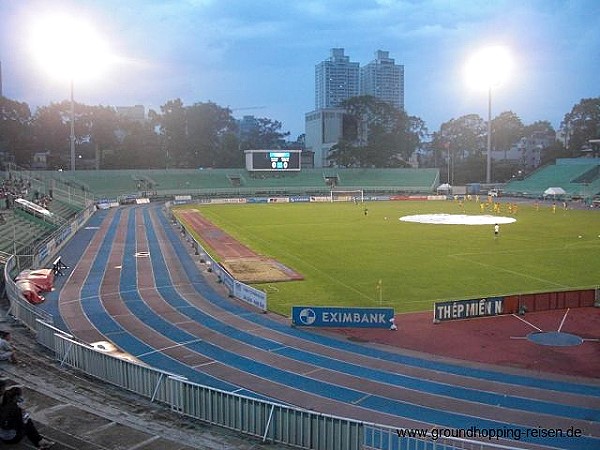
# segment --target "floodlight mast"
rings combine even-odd
[[[70,83],[70,157],[71,171],[75,171],[75,128],[74,124],[75,120],[74,95],[74,85],[73,78],[71,78]]]
[[[486,48],[481,50],[472,57],[467,66],[467,71],[471,82],[487,89],[488,95],[487,145],[486,172],[486,183],[491,184],[491,172],[492,152],[491,137],[492,129],[491,122],[492,118],[491,114],[492,104],[492,88],[502,83],[507,77],[511,64],[510,57],[507,50],[504,47],[498,46]]]
[[[492,89],[491,84],[488,88],[488,110],[487,133],[487,148],[486,171],[486,184],[490,185],[491,181],[491,138],[492,128],[491,124],[492,116]]]
[[[55,14],[42,14],[32,23],[31,32],[32,30],[31,48],[35,57],[39,63],[48,73],[61,79],[70,78],[70,169],[74,171],[76,167],[75,144],[75,121],[74,82],[76,78],[78,82],[83,78],[89,79],[99,76],[103,70],[111,63],[117,61],[116,57],[110,53],[106,42],[90,25],[75,17],[59,13]]]

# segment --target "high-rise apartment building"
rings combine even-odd
[[[375,97],[392,105],[398,109],[404,109],[404,66],[395,64],[395,59],[388,57],[390,52],[379,50],[375,52],[375,59],[366,65],[360,68],[360,91],[361,95],[370,95]]]
[[[404,66],[395,64],[395,60],[389,57],[389,52],[378,50],[375,54],[375,59],[361,69],[359,63],[351,62],[349,57],[345,55],[343,48],[332,48],[330,57],[315,66],[315,110],[306,114],[305,119],[305,148],[314,154],[314,167],[326,167],[330,164],[327,158],[332,148],[343,135],[344,117],[345,112],[341,105],[344,100],[361,95],[371,95],[394,106],[399,109],[404,109]]]
[[[344,55],[344,48],[333,48],[331,51],[331,56],[326,60],[316,65],[315,70],[315,109],[330,108],[339,107],[341,103],[345,100],[358,95],[360,91],[359,80],[359,63],[350,61],[349,57]]]

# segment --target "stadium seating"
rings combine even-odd
[[[561,159],[557,160],[556,164],[545,166],[534,172],[524,179],[511,181],[504,188],[504,193],[510,195],[519,195],[533,197],[538,197],[543,196],[544,191],[550,187],[562,187],[570,197],[589,197],[600,194],[600,160],[596,159],[579,159]]]
[[[439,179],[439,171],[435,169],[331,169],[304,169],[298,172],[248,172],[242,169],[200,169],[75,171],[59,172],[32,172],[36,177],[61,183],[73,189],[93,193],[96,198],[116,198],[120,196],[158,195],[165,196],[180,194],[205,195],[265,195],[328,192],[332,188],[327,182],[328,177],[336,178],[336,187],[343,189],[367,189],[379,192],[433,192]]]
[[[62,219],[66,220],[74,216],[84,208],[76,204],[72,204],[55,198],[52,202],[50,202],[47,209],[51,212]]]
[[[0,226],[0,251],[12,254],[16,247],[17,253],[26,248],[33,242],[50,234],[55,228],[55,227],[31,216],[32,220],[25,216],[26,213],[21,213],[11,210],[1,210],[4,221]]]

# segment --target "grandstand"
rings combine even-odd
[[[31,172],[31,176],[47,185],[56,184],[62,185],[64,191],[71,190],[79,194],[92,193],[95,198],[122,198],[127,196],[136,197],[144,196],[162,198],[182,194],[198,196],[254,195],[325,194],[331,190],[332,185],[344,190],[361,189],[373,193],[401,193],[412,192],[427,193],[434,192],[439,182],[439,169],[304,169],[299,172],[276,173],[260,172],[250,172],[240,169],[169,169],[167,170],[121,170],[50,172]]]
[[[555,164],[544,166],[522,180],[515,180],[508,183],[504,188],[504,193],[509,195],[531,197],[542,197],[545,190],[551,187],[562,187],[570,198],[580,198],[589,201],[594,197],[600,195],[600,158],[568,158],[566,159],[558,159]]]
[[[11,254],[24,252],[27,247],[40,236],[51,233],[52,227],[46,228],[46,224],[32,217],[30,220],[25,213],[19,213],[18,210],[7,212],[5,210],[0,212],[4,220],[0,224],[0,251]]]
[[[23,191],[20,197],[32,203],[40,202],[43,197],[45,209],[51,213],[48,217],[34,213],[28,208],[21,205],[15,200],[10,200],[10,208],[8,197],[3,198],[0,204],[0,251],[9,254],[32,255],[35,247],[39,245],[52,235],[82,210],[83,206],[75,201],[74,197],[59,187],[54,189],[55,198],[50,199],[48,195],[51,189],[40,182],[39,178],[30,177],[30,173],[24,172],[22,178],[30,181],[30,187],[27,191]],[[4,176],[3,181],[9,180],[8,176]]]

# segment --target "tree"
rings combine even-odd
[[[281,148],[285,144],[284,139],[291,134],[288,132],[281,132],[282,123],[278,121],[265,118],[256,118],[254,122],[254,126],[246,133],[242,137],[240,144],[241,148],[245,150],[250,149],[262,149]]]
[[[220,151],[222,148],[221,141],[224,136],[232,132],[236,127],[235,121],[231,115],[231,110],[220,106],[212,102],[205,103],[196,103],[190,107],[186,108],[187,142],[187,154],[184,159],[187,163],[187,167],[217,167],[220,163]]]
[[[224,108],[212,102],[204,103],[200,102],[186,108],[180,99],[169,101],[161,107],[161,115],[153,111],[149,114],[152,122],[159,127],[162,138],[162,147],[167,158],[166,167],[216,167],[220,165],[221,151],[226,147],[230,152],[231,136],[227,140],[227,146],[223,146],[222,139],[234,131],[236,125],[229,108]],[[226,158],[230,159],[232,155],[228,154]]]
[[[80,141],[90,143],[91,150],[95,153],[92,155],[85,155],[89,158],[100,158],[100,154],[109,150],[116,151],[118,146],[117,131],[121,126],[119,118],[114,108],[101,106],[88,106],[83,108],[83,112],[80,119],[82,123],[80,127],[81,131]]]
[[[407,165],[406,161],[419,145],[426,132],[425,123],[417,117],[409,117],[404,111],[396,109],[391,105],[372,96],[358,96],[346,100],[342,105],[346,111],[343,121],[343,138],[334,146],[328,158],[331,162],[344,167],[399,167]]]
[[[162,137],[166,160],[165,167],[183,166],[186,148],[186,115],[183,103],[179,98],[177,99],[168,101],[160,107],[161,111],[160,115],[154,114],[153,118],[159,125],[160,133]]]
[[[223,135],[220,141],[219,157],[216,162],[216,167],[223,168],[243,168],[245,164],[244,154],[240,149],[239,139],[235,133],[230,132]]]
[[[461,160],[465,158],[469,155],[481,153],[485,145],[487,128],[483,119],[479,116],[475,114],[470,114],[449,121],[442,124],[439,132],[434,133],[433,140],[434,147],[440,151],[450,152],[454,157]]]
[[[110,150],[106,149],[102,153],[102,168],[113,168],[126,169],[141,168],[156,169],[165,167],[165,159],[162,151],[160,137],[154,130],[152,121],[142,123],[127,119],[121,118],[119,121],[119,131],[118,133],[121,137],[117,150]]]
[[[70,156],[70,147],[69,143],[70,129],[70,103],[65,101],[60,103],[52,103],[47,106],[43,106],[37,109],[33,118],[33,136],[35,149],[38,151],[49,151],[48,168],[53,169],[65,168],[69,166]],[[75,133],[77,136],[77,118],[75,121]],[[81,110],[76,104],[76,111]]]
[[[117,133],[121,126],[119,117],[113,107],[76,104],[74,129],[75,135],[76,157],[101,162],[101,155],[106,152],[117,152],[119,144]],[[70,166],[70,135],[71,107],[70,102],[64,101],[39,108],[33,118],[33,127],[36,149],[50,152],[48,163],[49,168],[55,169]]]
[[[481,180],[484,178],[479,174],[485,174],[485,161],[482,151],[485,147],[487,128],[485,121],[477,114],[469,114],[449,121],[442,124],[439,131],[434,133],[431,146],[434,152],[434,161],[445,162],[442,168],[447,170],[444,179],[451,183]],[[461,162],[469,158],[469,177],[466,181],[461,173]]]
[[[570,156],[564,145],[560,141],[556,140],[548,147],[544,148],[541,157],[541,165],[545,165],[555,161],[558,158],[562,158]]]
[[[492,120],[492,133],[491,135],[492,149],[496,151],[501,151],[508,152],[515,143],[523,136],[524,126],[520,118],[516,114],[511,111],[502,112],[502,113]]]
[[[523,135],[526,137],[531,137],[535,134],[541,133],[539,134],[555,135],[556,133],[552,125],[549,121],[546,120],[542,121],[537,121],[529,125],[526,125],[523,130]]]
[[[32,118],[29,106],[25,103],[14,101],[4,97],[0,97],[0,150],[12,155],[18,165],[28,165],[31,160],[32,143],[31,136],[29,132]]]
[[[580,156],[582,151],[586,149],[590,139],[600,138],[600,97],[594,98],[583,99],[572,108],[571,112],[566,114],[561,124],[561,128],[564,130],[567,137],[567,149],[571,156]]]
[[[350,142],[344,139],[340,139],[337,144],[333,145],[327,157],[331,164],[335,164],[340,167],[346,168],[359,167],[361,166],[360,153],[359,148],[355,146]]]

